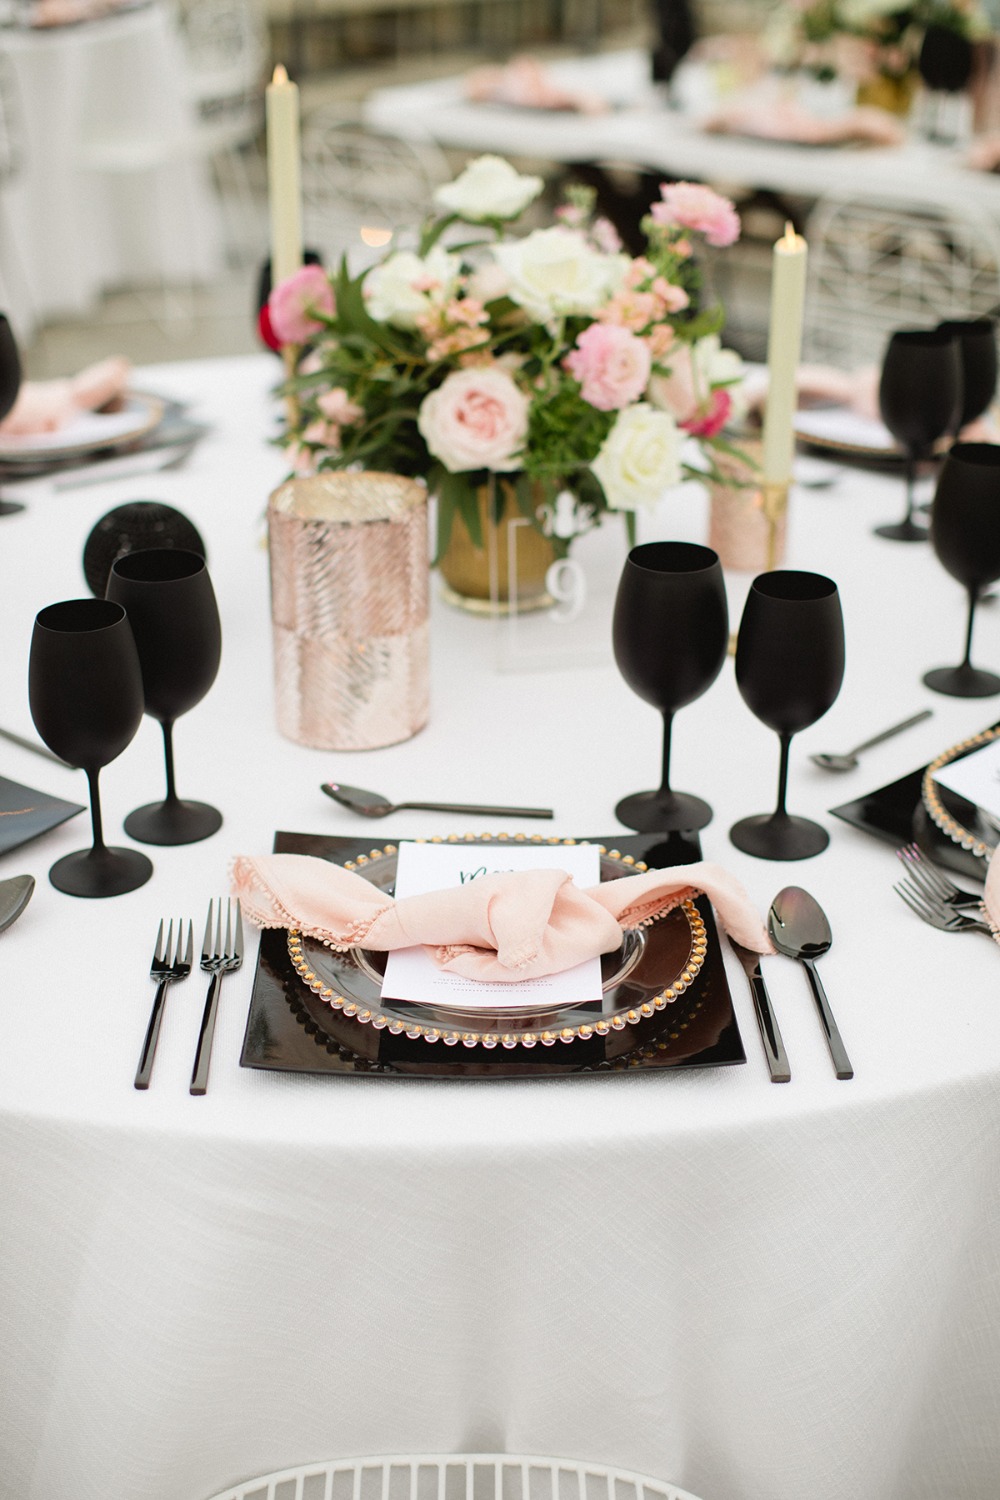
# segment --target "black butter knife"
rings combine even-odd
[[[740,945],[730,937],[729,941],[747,977],[753,999],[758,1024],[772,1083],[790,1082],[790,1069],[782,1038],[761,971],[761,955]]]

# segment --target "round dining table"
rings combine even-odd
[[[762,965],[790,1062],[791,1081],[771,1084],[746,979],[725,938],[717,936],[745,1059],[726,1066],[601,1069],[558,1077],[415,1078],[377,1069],[330,1073],[241,1066],[259,935],[248,928],[244,965],[223,979],[208,1093],[192,1097],[189,1082],[208,976],[198,971],[170,988],[150,1089],[132,1087],[154,991],[148,975],[159,920],[193,919],[197,947],[209,900],[226,894],[232,857],[270,852],[276,832],[350,839],[375,850],[408,838],[476,833],[624,841],[615,803],[658,778],[660,720],[619,677],[603,623],[604,654],[533,667],[497,657],[495,622],[454,611],[432,590],[431,719],[413,740],[378,750],[337,754],[285,740],[275,726],[265,505],[284,475],[275,359],[261,355],[139,370],[136,387],[181,400],[211,431],[179,469],[67,489],[24,485],[25,510],[0,521],[4,649],[0,663],[2,727],[32,739],[26,668],[35,613],[49,602],[86,596],[81,553],[97,519],[128,499],[155,498],[184,511],[202,533],[222,619],[222,661],[215,687],[175,728],[177,790],[223,810],[222,829],[192,846],[148,848],[155,872],[143,887],[111,900],[74,899],[48,883],[52,862],[89,841],[86,813],[3,855],[0,876],[33,875],[34,899],[0,938],[0,1452],[0,1496],[24,1500],[203,1500],[247,1477],[339,1455],[481,1451],[556,1455],[656,1474],[707,1500],[995,1500],[1000,1450],[1000,956],[988,934],[948,934],[922,924],[892,890],[901,870],[892,846],[827,811],[892,782],[997,719],[997,702],[941,698],[922,685],[922,672],[961,655],[965,598],[926,545],[890,544],[871,530],[903,509],[902,476],[839,464],[791,491],[787,565],[831,575],[842,595],[847,647],[845,686],[826,717],[792,741],[789,805],[829,828],[830,848],[811,860],[778,865],[737,852],[727,835],[734,820],[774,805],[778,742],[742,703],[730,659],[715,684],[676,718],[673,781],[713,804],[702,853],[739,877],[762,914],[782,886],[804,885],[827,911],[834,941],[820,968],[855,1074],[837,1079],[801,965],[776,954]],[[151,718],[100,779],[107,839],[128,845],[121,819],[163,792],[161,729]],[[321,795],[331,778],[376,788],[395,798],[552,806],[546,824],[405,811],[371,824]],[[84,774],[0,740],[0,773],[9,780],[84,805]],[[641,539],[705,540],[706,497],[686,484],[639,521]],[[925,706],[933,715],[836,777],[811,764],[810,752],[844,749]],[[992,602],[979,611],[976,659],[1000,664],[1000,619]],[[592,605],[607,610],[623,548],[613,514],[597,534],[612,588]],[[726,574],[734,629],[751,577]]]
[[[12,25],[0,29],[0,102],[7,139],[0,188],[0,288],[4,308],[23,340],[39,325],[56,317],[80,316],[105,292],[152,284],[188,286],[210,280],[223,269],[221,211],[207,158],[189,149],[197,125],[189,74],[174,6],[165,0],[149,2],[77,24],[41,29]]]

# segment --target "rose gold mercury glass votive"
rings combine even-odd
[[[328,473],[289,480],[271,495],[268,510],[276,714],[279,731],[293,741],[311,747],[336,750],[374,749],[410,738],[426,724],[429,710],[429,577],[426,488],[401,476],[361,471]]]

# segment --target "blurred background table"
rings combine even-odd
[[[222,244],[219,208],[204,157],[193,148],[197,118],[174,6],[154,0],[143,7],[76,25],[38,30],[10,27],[0,31],[0,300],[22,339],[48,317],[86,312],[105,290],[145,282],[184,286],[210,279],[222,270]]]

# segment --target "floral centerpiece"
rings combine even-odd
[[[707,187],[684,183],[665,184],[645,220],[646,255],[626,255],[610,223],[593,215],[590,191],[571,189],[553,224],[516,237],[511,228],[543,189],[540,178],[521,175],[499,157],[474,160],[456,180],[435,190],[433,210],[412,248],[392,249],[375,265],[353,276],[344,262],[332,273],[307,265],[274,289],[269,304],[270,324],[284,345],[293,347],[288,440],[294,469],[302,473],[361,466],[425,479],[438,504],[440,557],[458,517],[476,545],[482,545],[482,493],[491,477],[498,521],[501,490],[511,490],[521,513],[564,554],[572,536],[597,524],[608,511],[623,511],[634,536],[636,514],[691,472],[715,471],[715,451],[731,451],[725,432],[742,363],[720,345],[721,308],[703,306],[699,246],[730,246],[741,228],[733,205]]]
[[[989,34],[989,25],[979,0],[858,0],[797,0],[777,15],[771,32],[772,50],[783,64],[807,70],[823,80],[841,76],[852,79],[859,89],[859,102],[879,103],[886,107],[900,107],[909,101],[927,31],[945,30],[969,42]]]

